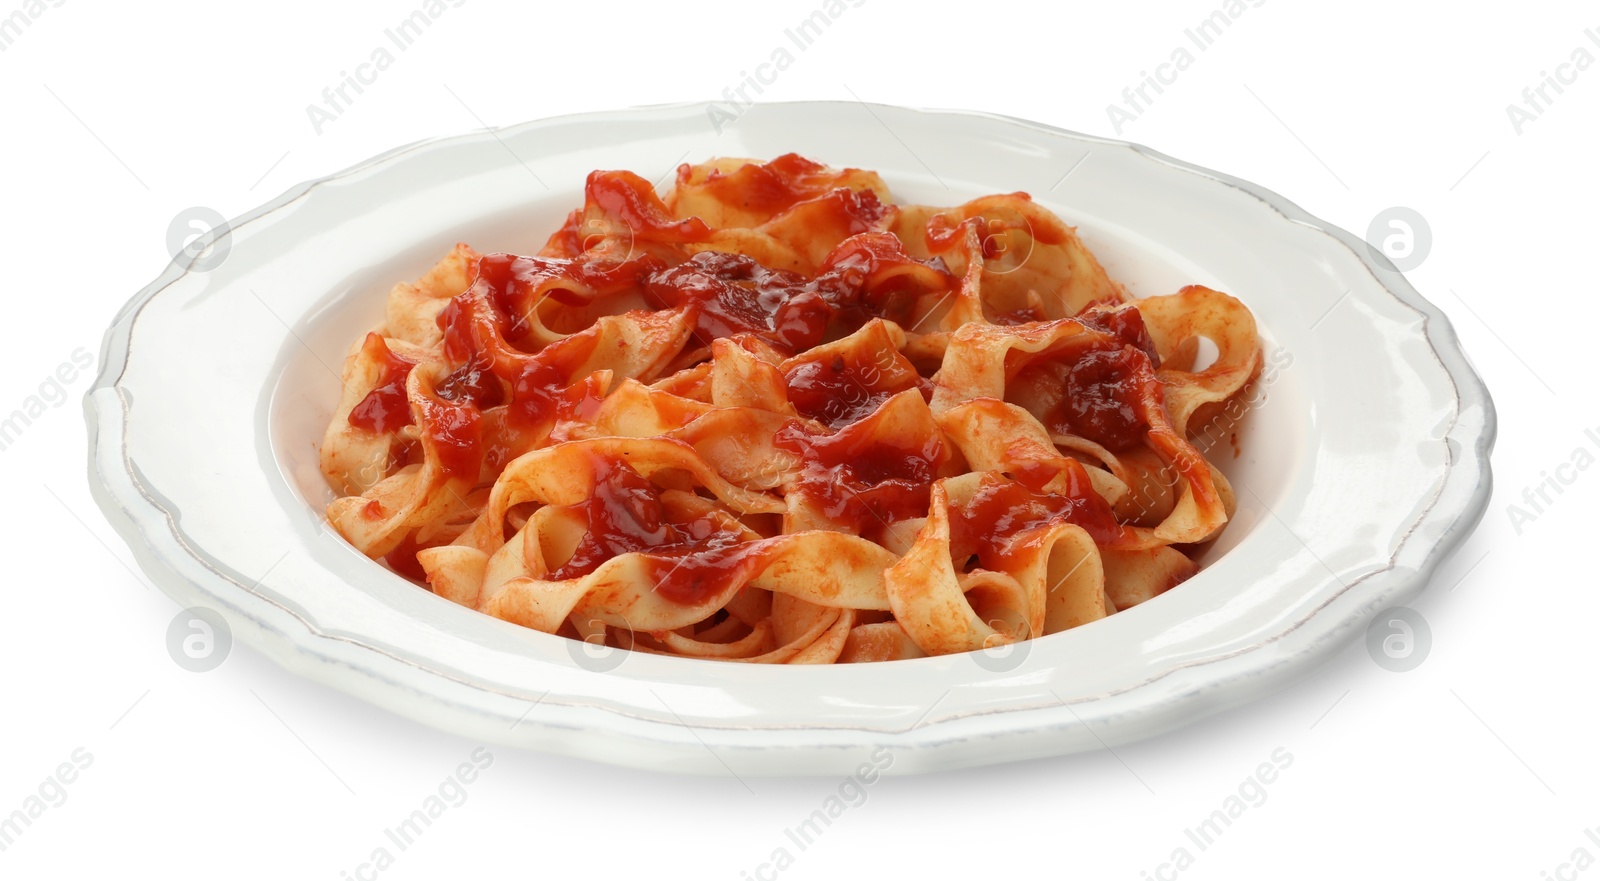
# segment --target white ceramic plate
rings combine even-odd
[[[849,773],[876,749],[890,749],[896,774],[1091,750],[1155,734],[1279,689],[1361,632],[1377,611],[1411,598],[1480,518],[1489,494],[1494,409],[1444,316],[1366,245],[1261,188],[1130,145],[995,116],[842,103],[759,105],[719,132],[701,104],[565,117],[412,145],[293,191],[239,220],[195,261],[184,257],[126,305],[105,337],[101,376],[86,398],[94,495],[150,577],[181,604],[217,609],[238,637],[289,668],[406,716],[481,740],[642,767],[736,775]],[[1242,456],[1213,451],[1238,491],[1242,508],[1195,578],[1159,598],[1096,623],[995,652],[865,665],[766,667],[597,650],[478,614],[421,590],[359,554],[324,525],[328,498],[315,450],[338,396],[337,370],[349,341],[381,319],[384,294],[395,281],[415,278],[457,242],[530,254],[580,199],[587,172],[622,167],[665,182],[676,164],[720,155],[768,158],[791,150],[834,165],[878,169],[900,200],[952,205],[983,194],[1024,190],[1074,224],[1114,277],[1144,296],[1199,282],[1239,296],[1257,317],[1273,369],[1238,435]]]

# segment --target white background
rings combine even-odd
[[[1593,550],[1598,468],[1583,473],[1534,519],[1515,527],[1506,509],[1600,431],[1594,376],[1600,65],[1586,71],[1518,134],[1505,110],[1581,45],[1600,57],[1600,13],[1580,2],[1478,8],[1349,0],[1317,6],[1272,0],[1246,10],[1121,136],[1267,186],[1335,224],[1364,235],[1375,214],[1396,204],[1421,211],[1433,230],[1433,250],[1409,278],[1453,319],[1500,410],[1494,499],[1482,525],[1415,606],[1432,627],[1431,654],[1409,674],[1382,670],[1359,643],[1281,695],[1147,742],[1092,755],[881,782],[802,853],[782,836],[837,788],[838,780],[695,779],[626,770],[492,747],[493,763],[450,810],[378,877],[753,877],[778,845],[796,853],[783,878],[994,876],[1004,874],[1143,879],[1184,845],[1196,859],[1179,877],[1600,877],[1568,863],[1600,820],[1594,740],[1597,588]],[[571,112],[714,98],[769,56],[819,3],[557,4],[555,9],[474,0],[450,9],[320,135],[305,113],[419,3],[219,5],[68,2],[45,11],[0,54],[0,213],[7,315],[0,415],[20,406],[80,346],[95,355],[114,310],[164,268],[168,222],[193,205],[236,216],[296,184],[417,139]],[[79,747],[94,761],[0,856],[0,877],[117,877],[138,866],[171,877],[351,878],[376,846],[478,745],[401,719],[289,674],[241,646],[213,673],[187,673],[168,657],[165,634],[178,606],[146,583],[87,495],[81,400],[87,374],[0,456],[6,531],[0,646],[5,686],[0,739],[0,816],[18,808]],[[1102,135],[1117,135],[1105,109],[1170,54],[1219,3],[898,5],[870,0],[845,12],[766,92],[766,100],[835,99],[990,110]],[[1266,794],[1203,853],[1183,837],[1279,747],[1294,758]]]

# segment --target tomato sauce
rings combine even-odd
[[[1046,423],[1055,431],[1086,438],[1115,453],[1142,443],[1150,429],[1143,400],[1144,384],[1159,364],[1159,355],[1137,308],[1130,305],[1119,309],[1085,311],[1075,319],[1099,338],[1067,366],[1062,404]]]
[[[959,565],[975,554],[982,567],[993,570],[1005,569],[1017,548],[1012,540],[1025,531],[1062,523],[1069,523],[1082,527],[1097,544],[1105,544],[1118,535],[1120,528],[1108,504],[1092,490],[1085,489],[1063,495],[1044,492],[1020,482],[997,478],[986,482],[964,505],[952,507],[950,521],[952,559]]]
[[[475,483],[481,467],[483,455],[481,412],[471,402],[457,403],[435,395],[423,394],[419,400],[424,443],[429,446],[436,457],[442,474],[448,479],[466,479]]]
[[[712,231],[698,216],[680,220],[671,217],[648,181],[629,171],[597,171],[590,174],[586,183],[586,201],[610,216],[624,222],[637,240],[668,243],[694,243],[708,241]]]
[[[914,300],[923,293],[944,291],[954,283],[941,261],[922,262],[909,257],[892,234],[867,232],[847,238],[829,254],[815,278],[768,268],[746,255],[707,251],[697,253],[682,264],[650,274],[645,281],[646,298],[656,309],[688,305],[696,311],[696,336],[704,343],[742,333],[755,333],[791,353],[804,351],[822,342],[827,335],[847,335],[877,316],[907,324]]]
[[[1135,347],[1146,355],[1153,367],[1160,367],[1159,356],[1138,308],[1131,304],[1115,309],[1093,309],[1082,312],[1074,319],[1088,328],[1114,337],[1123,344]]]
[[[347,421],[353,427],[380,434],[389,433],[412,423],[412,417],[407,399],[405,386],[414,362],[396,355],[389,349],[381,336],[375,333],[369,333],[363,347],[368,355],[377,357],[382,368],[378,383],[348,414]]]
[[[1090,351],[1078,359],[1068,370],[1061,410],[1061,426],[1066,432],[1095,442],[1112,452],[1128,449],[1142,442],[1149,429],[1142,407],[1139,378],[1141,363],[1149,364],[1142,352],[1130,345],[1117,349],[1099,349]]]
[[[658,308],[690,305],[696,313],[696,336],[704,343],[742,333],[755,333],[793,352],[810,348],[822,340],[833,310],[818,289],[818,284],[793,273],[767,268],[746,255],[703,251],[678,266],[652,274],[646,282],[646,295]]]
[[[698,602],[727,585],[740,567],[767,543],[746,541],[711,517],[699,517],[677,522],[672,521],[655,485],[624,462],[597,456],[593,461],[595,484],[590,499],[573,507],[584,516],[588,529],[571,557],[548,576],[552,580],[569,580],[591,574],[603,563],[623,554],[641,552],[651,556],[644,564],[655,591],[670,601],[687,604]]]
[[[871,196],[871,203],[879,207],[867,223],[876,223],[883,210],[874,192],[867,190],[853,190],[837,186],[838,177],[825,166],[793,153],[787,153],[763,164],[746,164],[730,172],[712,171],[699,186],[712,197],[725,204],[769,216],[780,213],[800,202],[817,198],[838,191],[865,193]],[[691,166],[684,165],[679,168],[679,185],[687,187]]]
[[[836,429],[865,417],[894,395],[911,388],[917,388],[927,401],[932,399],[932,383],[916,374],[909,363],[902,364],[888,352],[870,353],[848,350],[829,358],[803,361],[784,373],[789,399],[799,413]]]
[[[938,431],[922,438],[908,438],[903,446],[875,437],[873,420],[865,419],[851,423],[833,434],[820,434],[793,420],[775,433],[774,446],[801,459],[797,490],[810,498],[830,520],[863,533],[906,519],[926,516],[932,484],[938,469],[950,456]]]

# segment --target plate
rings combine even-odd
[[[1412,598],[1480,519],[1489,495],[1494,408],[1446,318],[1370,247],[1257,186],[1132,145],[991,115],[836,102],[755,105],[733,121],[702,104],[570,116],[414,144],[299,188],[207,235],[205,251],[183,255],[121,310],[105,337],[100,377],[85,398],[94,496],[152,580],[184,606],[214,609],[239,639],[292,670],[397,713],[475,739],[644,768],[731,775],[850,774],[866,761],[890,773],[910,773],[1092,750],[1156,734],[1280,689],[1359,635],[1379,611]],[[1193,580],[1147,603],[1073,630],[993,651],[865,665],[773,668],[606,650],[521,628],[434,597],[358,553],[327,527],[317,446],[338,396],[338,370],[349,342],[380,321],[388,287],[418,276],[459,240],[480,249],[533,252],[581,198],[583,179],[594,168],[627,168],[666,185],[677,165],[716,156],[772,157],[792,150],[830,164],[879,170],[900,201],[953,205],[982,194],[1024,190],[1075,226],[1112,275],[1142,297],[1200,282],[1243,299],[1258,319],[1269,365],[1235,427],[1239,451],[1212,451],[1236,489],[1241,508]]]

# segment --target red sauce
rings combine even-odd
[[[584,211],[578,208],[570,213],[563,224],[547,241],[544,250],[564,258],[575,258],[585,250],[589,244],[579,232],[584,218]]]
[[[541,360],[529,359],[524,365],[513,383],[512,400],[508,415],[521,426],[535,425],[555,416],[561,390],[567,385],[567,377],[557,368]]]
[[[458,367],[444,378],[436,387],[437,393],[447,401],[460,402],[469,401],[481,410],[496,406],[503,402],[504,394],[500,382],[493,372],[493,364],[486,356],[480,355],[469,362]]]
[[[800,414],[822,422],[832,428],[838,428],[867,416],[893,395],[911,388],[917,388],[923,392],[925,400],[931,400],[932,384],[918,375],[910,365],[876,355],[870,360],[861,359],[861,352],[849,351],[830,358],[801,362],[784,374],[789,398]]]
[[[935,214],[926,226],[925,237],[930,251],[944,251],[956,246],[965,237],[968,226],[976,230],[983,259],[991,260],[1003,253],[1004,248],[1001,236],[1012,228],[1002,221],[978,216],[954,223],[944,214]]]
[[[775,215],[798,203],[827,193],[837,185],[838,177],[825,166],[793,153],[787,153],[763,164],[747,164],[727,173],[713,170],[699,186],[720,202],[754,212]],[[679,182],[681,186],[690,186],[688,178],[692,168],[686,164],[679,168]]]
[[[552,580],[576,579],[592,573],[604,562],[626,553],[643,552],[653,557],[645,563],[655,591],[672,602],[696,603],[728,584],[738,567],[766,545],[759,542],[744,542],[738,533],[724,529],[719,522],[707,516],[673,523],[654,485],[622,461],[595,457],[595,484],[590,500],[575,506],[584,516],[589,527],[571,557],[548,576]]]
[[[1086,327],[1113,336],[1123,344],[1132,346],[1143,352],[1149,359],[1153,367],[1160,367],[1160,359],[1139,310],[1133,304],[1114,309],[1095,309],[1082,311],[1075,319]]]
[[[432,395],[424,394],[420,399],[423,437],[437,457],[441,471],[446,478],[464,478],[475,482],[481,467],[483,455],[481,413],[471,402],[457,403]]]
[[[481,278],[465,293],[450,300],[436,317],[436,323],[443,333],[443,354],[452,363],[463,364],[473,361],[480,353],[488,350],[484,338],[497,335],[500,316],[493,314],[485,300],[475,295],[482,284]]]
[[[1055,433],[1076,435],[1095,442],[1115,453],[1141,443],[1148,433],[1146,383],[1155,383],[1152,356],[1143,346],[1154,347],[1137,309],[1130,306],[1120,310],[1084,314],[1073,320],[1088,332],[1067,337],[1054,355],[1047,353],[1041,359],[1047,362],[1053,358],[1065,367],[1061,401],[1040,420]],[[1056,322],[1015,330],[1020,337],[1036,339],[1061,328]],[[1049,364],[1039,364],[1040,369],[1048,369]],[[1159,400],[1159,383],[1155,388]]]
[[[566,388],[557,404],[557,413],[559,418],[592,423],[600,408],[606,393],[600,378],[594,374],[590,374]]]
[[[1144,370],[1148,370],[1149,361],[1142,351],[1129,344],[1117,349],[1094,349],[1081,356],[1067,371],[1061,417],[1066,432],[1094,441],[1113,453],[1140,444],[1149,429],[1141,404],[1141,383]]]
[[[443,349],[446,360],[457,366],[435,386],[439,397],[450,402],[468,402],[481,409],[497,405],[503,401],[503,390],[494,370],[493,347],[484,343],[484,337],[498,337],[498,327],[504,320],[480,297],[474,294],[483,288],[483,265],[490,262],[488,257],[480,261],[480,277],[467,292],[452,299],[436,317],[436,322],[443,332]]]
[[[1036,243],[1044,245],[1060,245],[1068,240],[1067,230],[1056,223],[1045,222],[1035,225],[1025,214],[1019,218],[1020,222],[976,216],[957,222],[942,214],[935,214],[929,221],[924,233],[928,249],[933,252],[945,251],[959,243],[969,225],[976,229],[984,259],[993,259],[1005,250],[1002,235],[1011,230],[1022,230]],[[1031,201],[1031,197],[1026,192],[1015,192],[1010,197]]]
[[[391,352],[380,335],[369,332],[363,347],[368,355],[377,358],[382,366],[382,372],[377,385],[350,411],[346,421],[353,427],[380,434],[391,432],[412,423],[412,418],[406,395],[405,384],[414,363]]]
[[[910,439],[911,445],[897,446],[874,437],[874,423],[870,418],[853,422],[834,434],[817,434],[798,421],[789,422],[774,435],[774,446],[801,458],[798,491],[810,498],[830,520],[863,533],[898,521],[927,515],[931,486],[939,467],[949,457],[941,435],[936,432],[927,437]]]
[[[551,580],[567,580],[590,574],[601,564],[619,555],[673,544],[679,537],[672,524],[668,523],[658,492],[650,482],[624,463],[597,457],[595,461],[595,481],[591,499],[577,506],[585,516],[588,529],[570,558],[550,575]]]
[[[995,570],[1006,568],[1012,539],[1028,530],[1068,522],[1083,528],[1097,544],[1105,544],[1118,535],[1120,529],[1108,504],[1092,491],[1063,495],[1039,492],[1020,483],[997,478],[986,481],[966,504],[952,507],[950,521],[952,559],[959,564],[975,554],[983,568]]]
[[[976,218],[955,222],[943,214],[935,214],[928,222],[925,229],[926,246],[930,252],[943,252],[955,247],[965,238],[967,227],[976,227],[982,237],[981,220]]]
[[[1008,450],[1007,461],[1017,463],[1011,466],[1009,472],[1016,481],[1031,490],[1043,492],[1045,487],[1063,471],[1062,461],[1052,461],[1032,457],[1026,454],[1015,454]],[[1088,487],[1086,474],[1069,473],[1067,495],[1081,495],[1083,490]],[[1067,466],[1070,473],[1072,466]]]
[[[570,411],[569,400],[575,387],[569,388],[574,378],[574,374],[591,355],[598,341],[595,334],[578,334],[554,343],[534,355],[519,357],[512,381],[508,415],[513,424],[524,429],[547,423]]]
[[[497,253],[481,257],[473,286],[464,294],[454,299],[436,319],[445,334],[446,354],[455,362],[469,361],[472,353],[493,349],[499,338],[511,343],[523,342],[531,328],[529,318],[541,295],[567,306],[584,306],[593,299],[635,289],[647,275],[665,266],[660,259],[648,254],[617,262],[603,263],[586,260],[570,260]]]
[[[719,525],[707,520],[698,520],[677,528],[685,541],[682,546],[665,549],[652,549],[645,563],[645,570],[655,592],[671,601],[686,605],[699,603],[721,590],[741,575],[739,569],[752,565],[773,542],[764,540],[743,542],[733,533],[721,530]]]
[[[696,311],[696,336],[705,342],[742,333],[754,333],[791,352],[803,351],[820,343],[831,330],[841,336],[854,331],[873,318],[884,317],[906,324],[917,296],[947,289],[953,281],[941,261],[923,262],[910,257],[892,234],[868,231],[846,239],[829,254],[817,276],[810,279],[785,271],[771,269],[744,255],[705,251],[676,266],[650,274],[645,283],[646,298],[657,308],[691,305]]]
[[[508,345],[506,335],[528,327],[524,318],[533,307],[532,297],[536,291],[555,291],[562,282],[602,295],[635,286],[643,275],[662,266],[657,258],[647,257],[606,265],[494,253],[480,259],[477,279],[468,291],[450,301],[436,319],[444,335],[444,355],[455,368],[437,384],[437,430],[433,432],[441,450],[455,450],[457,474],[476,473],[478,417],[482,410],[506,404],[509,427],[521,437],[551,424],[562,415],[592,415],[601,393],[588,379],[573,386],[574,373],[588,360],[598,339],[594,333],[576,333],[530,354]],[[485,453],[493,465],[502,464],[514,451],[499,443]],[[440,408],[452,404],[456,411]]]
[[[912,324],[913,309],[918,298],[927,293],[941,293],[954,286],[955,281],[942,260],[920,261],[909,255],[897,236],[883,232],[867,232],[844,239],[825,259],[818,276],[818,287],[835,311],[836,320],[842,327],[853,330],[875,317],[886,318],[904,326]]]
[[[808,201],[805,206],[807,220],[816,228],[817,235],[831,234],[840,238],[867,232],[879,225],[887,210],[871,189],[855,190],[841,187]]]
[[[696,217],[679,220],[672,218],[648,181],[629,171],[595,171],[588,176],[586,187],[586,202],[626,224],[638,240],[673,243],[704,242],[710,238],[711,230],[702,220]]]
[[[994,220],[988,220],[986,226],[979,226],[980,243],[982,255],[985,260],[991,260],[999,256],[1005,249],[1000,236],[1008,231],[1002,222]]]
[[[651,275],[646,282],[647,296],[659,305],[674,307],[690,303],[696,310],[696,335],[705,342],[742,333],[757,333],[793,351],[808,349],[822,341],[832,310],[815,283],[793,273],[770,269],[745,255],[704,251],[677,266]]]

